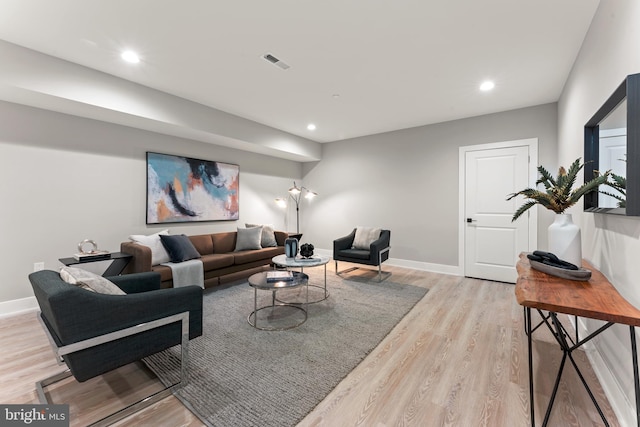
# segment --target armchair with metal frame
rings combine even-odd
[[[352,267],[338,272],[338,261],[368,265],[374,266],[378,266],[378,281],[383,281],[381,266],[383,262],[389,258],[390,242],[390,230],[381,230],[380,237],[371,243],[369,249],[360,249],[352,248],[356,233],[356,228],[349,235],[337,239],[333,241],[333,258],[335,262],[335,270],[337,275],[352,271],[360,267]],[[385,273],[387,277],[391,274]]]
[[[202,289],[196,286],[167,289],[160,289],[160,275],[156,273],[140,273],[108,278],[124,291],[126,295],[111,295],[96,293],[64,282],[58,273],[50,270],[44,270],[30,274],[29,278],[41,311],[38,316],[60,365],[66,364],[67,370],[37,382],[36,389],[41,403],[50,405],[46,395],[46,387],[72,376],[80,383],[176,345],[181,345],[181,376],[180,381],[138,401],[92,424],[96,426],[109,425],[159,401],[184,386],[188,382],[189,340],[202,335]]]

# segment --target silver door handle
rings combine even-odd
[[[470,218],[466,218],[466,222],[468,223],[477,222],[477,220]]]

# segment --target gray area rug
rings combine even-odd
[[[329,298],[322,302],[308,305],[308,320],[297,328],[284,331],[258,331],[247,323],[247,315],[253,310],[254,292],[247,282],[223,288],[206,290],[204,296],[204,334],[190,342],[190,383],[176,394],[205,424],[212,426],[295,426],[352,370],[371,352],[406,314],[427,292],[426,288],[394,282],[392,276],[381,283],[356,278],[349,280],[327,273]],[[146,363],[165,384],[176,383],[179,377],[179,346],[145,359]],[[301,311],[284,309],[271,314],[271,309],[260,311],[259,324],[263,321],[290,323],[300,319]],[[322,267],[308,269],[313,284],[322,284]],[[259,291],[258,306],[270,304],[271,292]],[[298,297],[296,289],[278,294],[278,298],[287,301]],[[316,298],[323,292],[310,286],[310,299]]]

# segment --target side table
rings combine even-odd
[[[249,277],[248,281],[250,286],[254,288],[254,311],[249,314],[247,320],[250,325],[257,329],[271,331],[281,331],[294,328],[304,323],[307,319],[307,311],[306,307],[308,303],[308,277],[305,273],[293,272],[293,280],[271,282],[267,280],[267,272],[258,272]],[[286,327],[278,327],[258,326],[257,316],[259,311],[270,308],[273,310],[283,307],[288,307],[303,312],[303,319],[294,324]],[[295,288],[303,285],[307,285],[307,301],[304,308],[297,304],[283,303],[276,304],[276,292],[281,289]],[[272,292],[271,304],[260,307],[258,307],[257,296],[258,290],[264,290]]]
[[[288,269],[292,267],[296,268],[300,268],[300,272],[304,274],[304,268],[309,267],[324,266],[324,286],[312,285],[307,285],[309,286],[321,289],[324,292],[322,297],[313,301],[308,301],[308,303],[317,303],[326,300],[329,296],[327,289],[327,279],[326,266],[330,260],[329,256],[315,255],[310,258],[305,259],[300,257],[289,258],[284,255],[279,255],[272,258],[272,263],[279,266],[284,267]]]
[[[82,260],[78,260],[72,257],[60,258],[59,261],[66,266],[104,261],[112,261],[103,274],[103,277],[120,275],[127,265],[133,256],[132,255],[119,252],[113,252],[115,253],[110,253],[108,258]]]
[[[524,252],[517,263],[518,278],[515,288],[516,301],[524,308],[524,322],[528,351],[530,415],[531,426],[535,427],[534,380],[540,376],[534,374],[533,364],[532,335],[540,326],[545,325],[553,335],[563,354],[552,392],[542,424],[543,427],[548,425],[566,361],[570,361],[605,425],[610,425],[573,357],[573,352],[615,324],[629,326],[635,396],[637,425],[640,426],[640,377],[635,328],[640,326],[640,311],[624,299],[602,273],[585,261],[582,266],[592,271],[592,275],[589,281],[574,281],[549,275],[532,268]],[[607,322],[602,326],[585,337],[580,338],[577,328],[574,336],[567,331],[558,319],[558,314],[575,316],[577,325],[577,316]],[[531,309],[537,310],[542,319],[537,325],[532,325]]]

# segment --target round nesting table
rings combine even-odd
[[[304,274],[304,268],[320,266],[324,266],[324,286],[312,285],[306,285],[308,286],[318,288],[324,291],[323,296],[318,299],[311,301],[307,300],[307,304],[317,303],[325,300],[328,298],[329,294],[327,290],[327,279],[326,266],[330,260],[329,256],[315,255],[310,258],[304,258],[300,257],[290,258],[285,255],[279,255],[272,258],[273,263],[279,266],[286,267],[287,269],[292,268],[300,268],[300,272]],[[295,304],[297,303],[291,302],[289,304]]]
[[[307,313],[306,306],[308,303],[308,275],[300,272],[292,272],[292,280],[278,280],[272,281],[267,278],[268,272],[260,272],[248,277],[249,285],[254,288],[254,311],[250,313],[247,319],[248,323],[257,329],[263,330],[276,331],[291,329],[301,325],[307,320]],[[262,310],[269,309],[273,311],[282,309],[287,308],[303,311],[303,319],[294,324],[287,326],[277,326],[273,327],[265,326],[258,326],[257,322],[258,312]],[[280,302],[276,305],[276,291],[283,289],[288,289],[297,287],[307,285],[307,301],[303,303],[296,303],[298,304]],[[258,290],[266,290],[272,292],[272,299],[271,304],[258,308],[257,301],[257,296]],[[301,307],[304,303],[305,307]]]

